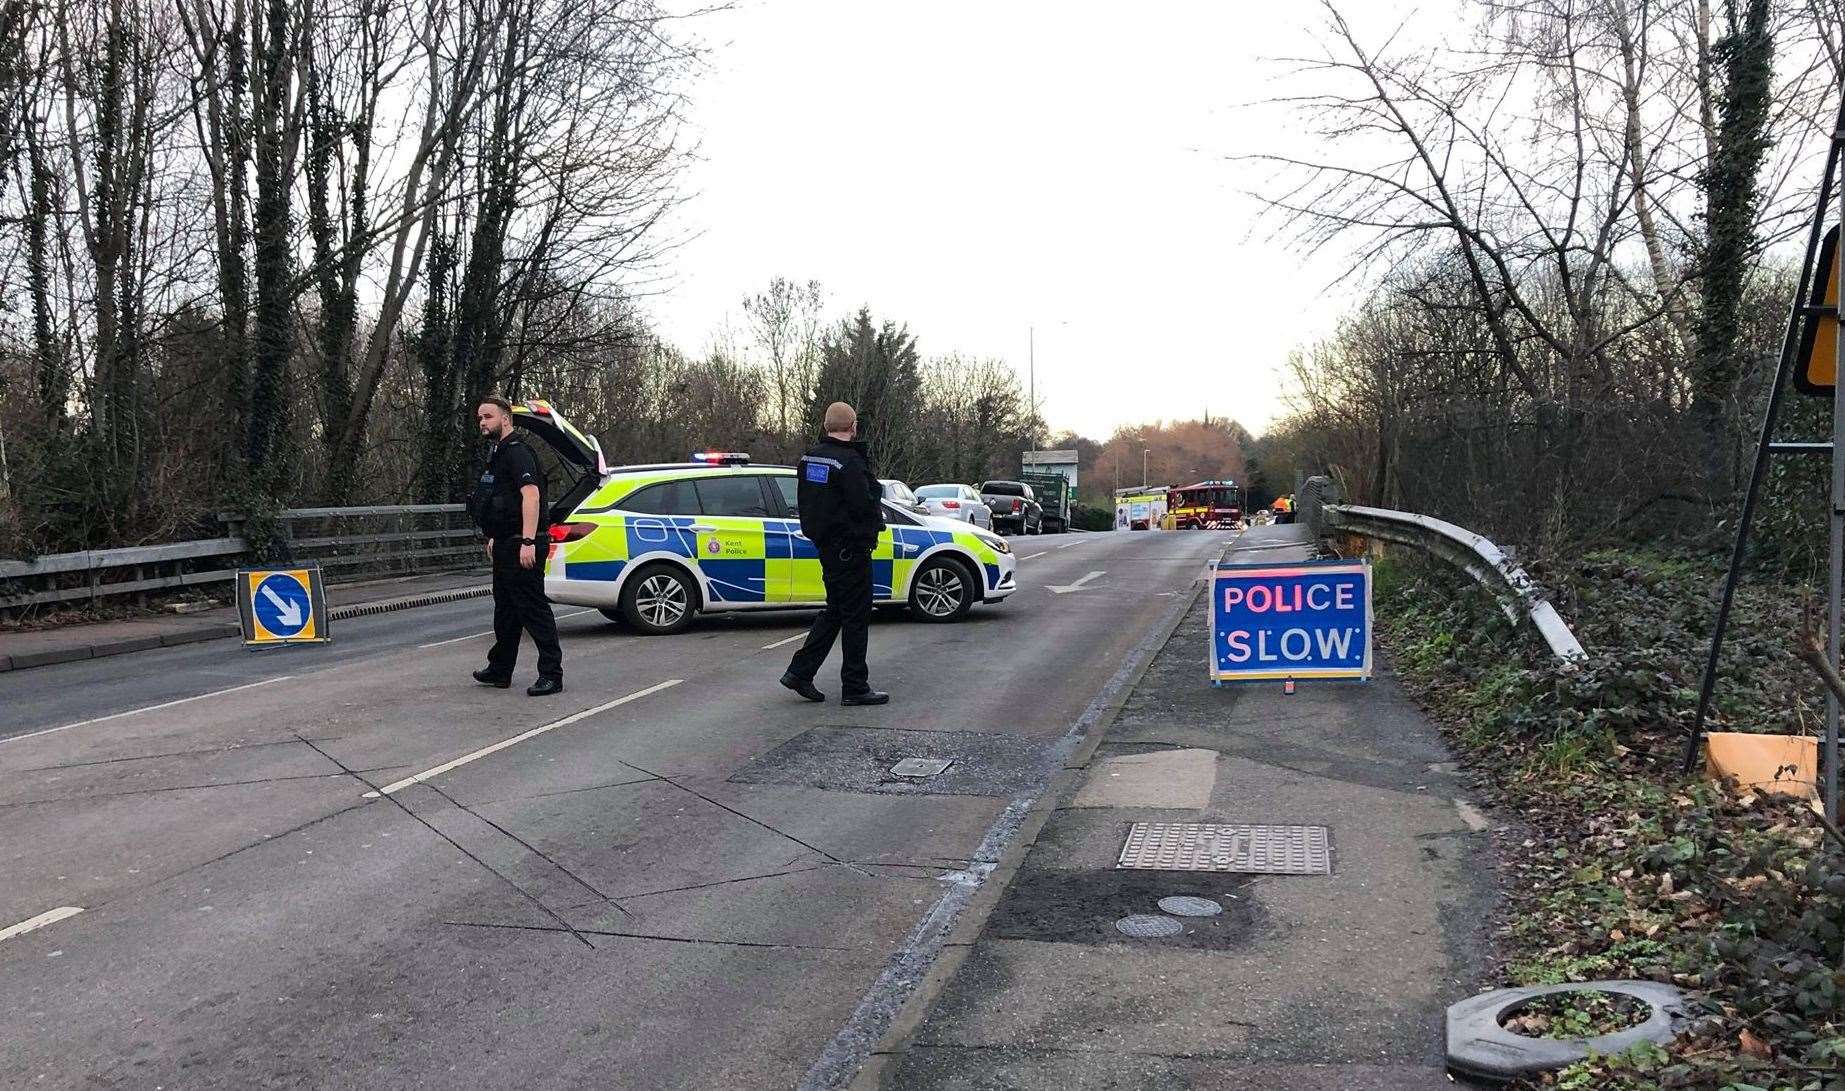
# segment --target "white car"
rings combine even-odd
[[[887,501],[915,514],[922,515],[931,514],[905,482],[893,479],[879,479],[883,498]]]
[[[926,509],[928,514],[936,517],[967,522],[983,529],[991,529],[991,512],[976,489],[966,484],[930,484],[915,490],[914,496]]]

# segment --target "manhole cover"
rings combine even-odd
[[[1155,914],[1133,914],[1117,920],[1115,926],[1118,931],[1135,938],[1158,938],[1176,935],[1184,931],[1181,922],[1173,917]]]
[[[1159,899],[1158,906],[1163,912],[1182,917],[1208,917],[1220,915],[1223,911],[1221,904],[1214,900],[1208,898],[1189,896],[1171,896]]]
[[[1133,823],[1116,867],[1138,869],[1275,874],[1330,874],[1331,866],[1328,828],[1320,826],[1179,823]]]
[[[828,725],[812,728],[753,760],[728,778],[733,783],[791,786],[886,794],[974,795],[1010,798],[1036,791],[1061,764],[1061,756],[1044,742],[1012,734]],[[930,762],[935,768],[911,772],[913,759]]]
[[[890,774],[901,777],[931,777],[941,774],[952,764],[953,759],[913,758],[904,758],[891,767]]]

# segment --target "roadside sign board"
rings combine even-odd
[[[327,642],[330,638],[320,571],[317,566],[240,570],[237,577],[238,601],[244,642],[249,645],[264,645]]]
[[[1838,250],[1839,228],[1835,225],[1827,233],[1822,242],[1807,302],[1809,307],[1831,309],[1833,314],[1819,314],[1810,310],[1803,315],[1799,358],[1795,374],[1795,386],[1804,393],[1831,397],[1836,379],[1839,322],[1836,313],[1839,296],[1839,257]]]
[[[1311,561],[1279,565],[1218,562],[1212,566],[1210,617],[1210,675],[1214,684],[1260,680],[1369,679],[1372,673],[1372,616],[1370,564],[1362,561]]]

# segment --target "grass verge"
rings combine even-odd
[[[1496,809],[1520,831],[1503,840],[1506,912],[1495,936],[1504,986],[1638,977],[1677,984],[1696,996],[1694,1029],[1669,1047],[1593,1059],[1528,1086],[1592,1089],[1728,1088],[1737,1091],[1845,1091],[1845,859],[1801,801],[1746,792],[1679,774],[1721,572],[1698,560],[1610,549],[1535,570],[1591,655],[1567,670],[1511,627],[1486,596],[1448,573],[1394,552],[1379,566],[1376,611],[1380,642],[1398,674],[1445,728]],[[1797,590],[1746,586],[1720,673],[1719,730],[1816,731],[1820,688],[1793,655],[1800,610]]]

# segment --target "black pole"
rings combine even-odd
[[[1749,531],[1770,455],[1770,444],[1781,401],[1794,363],[1793,358],[1800,340],[1800,328],[1813,274],[1820,271],[1814,269],[1815,257],[1829,212],[1834,177],[1845,132],[1845,94],[1841,95],[1838,119],[1831,140],[1827,161],[1811,226],[1799,285],[1790,311],[1777,369],[1764,415],[1754,464],[1739,516],[1731,557],[1700,688],[1699,700],[1693,726],[1684,757],[1684,770],[1689,773],[1695,766],[1714,691],[1721,649],[1747,546]],[[1835,382],[1845,378],[1835,375]]]

